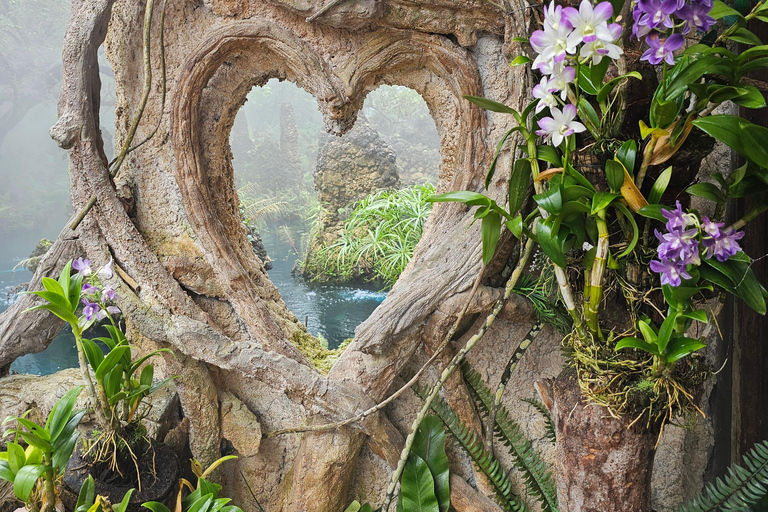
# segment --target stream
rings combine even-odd
[[[328,341],[329,348],[336,348],[343,340],[354,337],[354,329],[371,314],[387,295],[374,285],[350,286],[315,283],[309,283],[291,275],[291,270],[297,259],[289,245],[276,236],[266,236],[264,241],[269,254],[273,261],[273,269],[268,272],[289,308],[301,322],[305,322],[310,333]],[[46,350],[37,354],[30,354],[17,359],[11,366],[11,371],[42,375],[50,374],[60,370],[78,366],[75,343],[70,329],[65,327]],[[17,285],[28,282],[31,278],[31,273],[24,269],[12,270],[21,258],[6,258],[0,259],[0,312],[5,311],[13,302],[14,298],[7,299],[8,293]]]

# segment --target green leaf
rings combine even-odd
[[[692,121],[696,127],[732,148],[759,167],[765,166],[768,161],[768,128],[756,125],[738,116],[724,115],[712,115]]]
[[[37,436],[46,441],[50,441],[51,439],[49,432],[43,427],[32,421],[22,417],[20,418],[15,418],[18,423],[26,428]]]
[[[513,219],[505,221],[505,225],[515,237],[519,239],[522,235],[523,231],[522,216],[518,213]]]
[[[650,204],[646,206],[639,209],[637,213],[642,216],[648,218],[654,219],[666,223],[666,219],[661,212],[662,208],[667,208],[663,205],[657,204]]]
[[[726,200],[721,190],[716,185],[709,183],[697,183],[687,188],[686,191],[690,195],[709,199],[719,204],[725,204]]]
[[[665,354],[667,346],[671,338],[675,326],[677,314],[674,310],[671,309],[667,317],[661,325],[656,343],[661,354]]]
[[[99,366],[102,362],[104,358],[104,354],[101,348],[93,341],[89,339],[83,338],[81,340],[85,354],[89,364],[95,371]]]
[[[651,325],[648,319],[638,321],[638,327],[642,334],[646,342],[656,345],[658,337],[655,331]]]
[[[426,199],[427,202],[462,202],[470,206],[475,206],[479,205],[490,206],[492,200],[480,193],[465,191],[455,191],[433,196]]]
[[[720,0],[715,0],[714,4],[709,14],[712,18],[716,19],[720,19],[726,16],[737,16],[740,18],[744,17],[738,12],[734,9],[730,7]]]
[[[153,379],[154,373],[154,369],[153,365],[146,365],[142,370],[139,381],[141,385],[145,385],[151,387]]]
[[[155,501],[145,502],[141,506],[146,508],[153,512],[171,512],[165,504]]]
[[[361,504],[357,501],[355,500],[343,511],[346,512],[359,512],[361,508]]]
[[[79,437],[79,431],[76,430],[77,425],[80,421],[87,411],[80,411],[72,416],[70,420],[62,431],[61,435],[53,442],[54,448],[52,459],[52,467],[62,470],[65,468],[72,454],[75,444]]]
[[[531,167],[530,160],[521,158],[515,161],[510,177],[508,185],[508,190],[509,202],[508,207],[511,214],[518,212],[522,206],[528,193],[529,184],[531,179]]]
[[[679,316],[704,323],[708,323],[707,315],[704,310],[696,310],[692,311],[679,315]]]
[[[17,443],[8,442],[7,445],[8,462],[10,470],[15,476],[26,463],[26,457],[24,449]]]
[[[122,345],[124,346],[117,346],[108,353],[100,365],[95,371],[95,376],[97,380],[102,381],[107,373],[113,369],[126,353],[130,354],[130,347]]]
[[[162,353],[168,353],[172,355],[174,354],[172,350],[167,348],[163,348],[154,351],[145,355],[133,362],[132,361],[130,369],[127,373],[127,377],[131,377],[136,370],[145,362],[152,357],[153,357]]]
[[[578,105],[579,117],[586,122],[587,127],[591,133],[596,139],[599,138],[601,123],[596,111],[586,99],[582,97],[579,101]]]
[[[725,262],[720,262],[713,258],[703,260],[702,263],[706,265],[714,268],[729,278],[733,286],[733,293],[759,314],[764,315],[766,311],[765,288],[759,283],[748,263],[730,259]]]
[[[530,58],[526,56],[522,55],[516,57],[511,61],[510,66],[519,66],[527,64],[531,62],[532,62]]]
[[[65,265],[61,272],[59,276],[58,283],[60,287],[61,294],[69,300],[71,273],[72,260],[69,260]]]
[[[445,431],[439,418],[430,415],[425,417],[418,429],[411,451],[422,459],[427,465],[434,480],[434,492],[438,501],[440,512],[446,512],[450,506],[449,463],[445,450]]]
[[[482,241],[482,257],[484,265],[488,265],[493,257],[500,236],[501,226],[501,219],[499,214],[495,212],[491,212],[483,218],[481,227]]]
[[[566,268],[567,264],[563,248],[563,243],[559,237],[559,233],[553,233],[552,230],[554,219],[551,217],[546,220],[536,224],[536,234],[537,240],[542,250],[552,262],[562,268]]]
[[[5,481],[13,482],[15,475],[10,469],[9,465],[7,460],[0,460],[0,479],[7,480]]]
[[[120,364],[116,364],[104,377],[103,384],[107,398],[110,398],[120,391],[123,375],[124,367]],[[114,405],[111,402],[110,405]]]
[[[619,161],[629,173],[631,177],[633,174],[636,158],[637,150],[637,143],[633,140],[626,140],[617,151],[615,159]]]
[[[85,481],[83,483],[79,492],[78,498],[75,509],[75,512],[86,512],[94,502],[95,498],[95,483],[93,477],[89,474]]]
[[[520,114],[515,110],[503,104],[484,98],[475,96],[465,95],[463,98],[487,110],[499,113],[505,113],[513,115],[521,126],[522,124]]]
[[[397,506],[397,512],[440,512],[438,501],[434,489],[434,480],[429,468],[424,460],[414,454],[410,454],[405,466],[402,477],[400,494]]]
[[[52,452],[52,446],[50,442],[31,432],[20,432],[21,436],[28,445],[36,448],[46,453]],[[27,463],[31,463],[29,460]]]
[[[34,464],[25,466],[18,471],[15,478],[13,487],[14,493],[18,499],[24,502],[28,501],[29,497],[35,486],[37,481],[49,467],[42,464]]]
[[[505,143],[511,134],[522,129],[518,126],[506,132],[506,133],[498,143],[496,149],[492,162],[486,175],[485,184],[485,188],[488,189],[495,173],[496,165],[497,167],[498,158]]]
[[[58,293],[54,291],[35,291],[34,294],[46,300],[50,303],[66,311],[71,311],[71,305],[67,298]],[[56,281],[50,280],[50,281],[57,284]],[[42,278],[45,279],[50,279],[48,278]]]
[[[627,248],[615,257],[618,259],[622,258],[631,253],[634,249],[638,241],[639,237],[639,229],[637,224],[632,214],[623,204],[619,203],[615,203],[614,207],[623,213],[625,217],[630,223],[633,229],[633,236]]]
[[[680,106],[678,102],[671,100],[658,100],[652,102],[650,112],[652,127],[665,129],[672,124],[677,117],[680,111]]]
[[[548,145],[537,145],[536,147],[537,159],[548,163],[556,167],[562,167],[562,161],[559,153],[555,147]]]
[[[667,187],[671,178],[672,171],[672,167],[670,166],[662,172],[657,179],[654,184],[649,194],[648,198],[648,202],[652,204],[656,204],[660,202],[661,198]]]
[[[77,324],[78,320],[76,316],[75,316],[68,310],[63,309],[55,305],[51,304],[45,304],[33,307],[32,307],[25,310],[24,312],[26,312],[44,309],[49,311],[61,319],[68,323],[73,324]],[[40,292],[30,292],[36,294]]]
[[[632,71],[612,79],[605,84],[600,89],[597,94],[597,99],[599,103],[604,103],[613,89],[622,81],[627,79],[631,77],[637,79],[642,80],[642,75],[636,71]]]
[[[590,214],[594,215],[609,206],[613,201],[622,196],[619,194],[598,191],[594,193]]]
[[[698,340],[682,336],[671,339],[669,343],[665,358],[668,363],[672,363],[677,361],[706,346],[707,345]]]
[[[611,191],[618,192],[621,188],[625,179],[624,166],[619,162],[615,160],[608,160],[605,167],[606,177]]]
[[[728,39],[739,43],[751,45],[758,46],[762,45],[762,40],[752,32],[745,28],[740,28],[728,37]]]
[[[132,495],[135,489],[129,489],[125,494],[119,505],[113,506],[113,512],[125,512],[129,504]]]
[[[56,403],[50,413],[45,427],[50,433],[51,440],[55,442],[65,429],[72,416],[72,412],[77,399],[83,387],[82,385],[71,389],[66,393]]]
[[[615,348],[616,351],[626,348],[630,348],[639,349],[649,353],[653,355],[659,355],[657,347],[654,345],[646,342],[635,337],[625,337],[618,342]]]
[[[550,183],[550,188],[546,191],[540,194],[535,195],[534,198],[538,205],[551,214],[555,214],[559,213],[562,207],[563,203],[561,187],[557,185],[553,186]]]

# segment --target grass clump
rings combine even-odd
[[[426,200],[434,194],[434,187],[430,184],[411,186],[400,190],[376,192],[350,207],[351,211],[343,230],[336,241],[323,247],[310,256],[305,264],[305,272],[319,279],[333,278],[344,282],[356,279],[384,281],[388,286],[392,286],[411,259],[415,247],[421,237],[424,224],[431,210],[431,204]]]

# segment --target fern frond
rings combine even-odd
[[[744,467],[734,464],[729,468],[725,477],[707,485],[700,495],[680,508],[680,512],[702,512],[720,510],[728,512],[746,510],[768,494],[768,441],[763,441],[755,446],[743,457]]]
[[[543,511],[557,512],[558,507],[554,480],[545,463],[535,451],[517,422],[513,420],[508,410],[502,404],[498,409],[494,431],[503,444],[509,448],[516,467],[521,472],[522,478],[531,494],[542,504]],[[493,396],[491,392],[482,380],[480,374],[473,370],[469,364],[464,360],[462,367],[465,379],[480,408],[483,415],[487,416],[493,405]]]
[[[550,412],[542,402],[534,399],[526,399],[521,400],[533,406],[544,416],[545,422],[545,430],[547,438],[554,444],[556,440],[556,435],[555,426],[552,418]]]
[[[508,512],[528,512],[528,507],[513,490],[512,485],[506,472],[501,466],[496,458],[489,454],[478,434],[462,423],[456,414],[444,400],[437,396],[430,407],[442,421],[452,436],[464,449],[469,455],[475,464],[493,485],[497,500],[504,510]],[[416,393],[423,398],[427,395],[426,390],[415,388]]]

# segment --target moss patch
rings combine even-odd
[[[343,341],[337,349],[329,349],[326,342],[302,331],[295,331],[292,337],[292,342],[307,359],[319,370],[324,374],[327,374],[332,366],[338,359],[352,339],[348,339]]]

